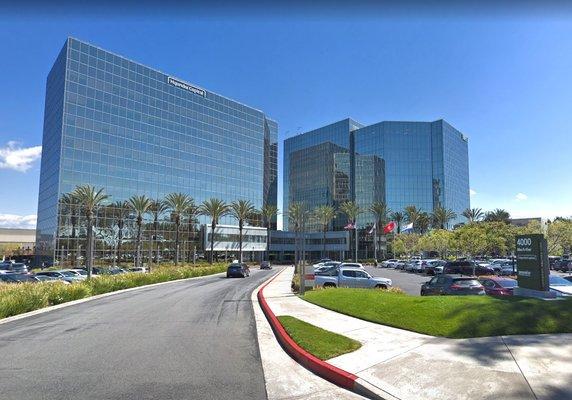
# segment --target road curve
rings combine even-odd
[[[228,279],[218,276],[174,283],[111,296],[0,325],[0,396],[2,400],[47,399],[245,399],[254,400],[267,398],[250,296],[251,292],[275,271],[253,270],[250,279]]]

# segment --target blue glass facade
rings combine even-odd
[[[443,120],[431,122],[398,122],[388,121],[366,126],[350,120],[344,120],[288,139],[285,143],[284,164],[284,203],[286,208],[288,201],[305,201],[312,207],[319,205],[316,201],[308,201],[310,197],[296,190],[297,182],[293,180],[291,161],[293,153],[307,152],[305,158],[312,159],[312,149],[325,142],[333,142],[346,149],[347,153],[335,155],[336,171],[343,171],[346,177],[350,200],[356,201],[365,212],[358,219],[358,227],[374,224],[374,218],[367,210],[374,201],[385,201],[392,211],[402,211],[407,206],[414,205],[430,214],[439,205],[457,213],[457,219],[449,224],[462,222],[461,213],[470,206],[469,193],[468,140],[464,135]],[[305,182],[305,193],[312,193],[311,182]],[[325,198],[323,204],[335,204],[333,198]]]
[[[307,149],[327,142],[337,147],[331,147],[331,157],[335,153],[350,153],[350,132],[362,125],[348,118],[312,131],[286,139],[284,143],[283,197],[283,223],[286,231],[289,224],[287,212],[289,205],[294,202],[302,202],[310,209],[322,204],[335,205],[334,192],[330,189],[328,193],[322,192],[319,200],[312,191],[312,182],[320,182],[326,179],[333,183],[333,174],[323,178],[320,171],[313,170],[309,163],[316,164],[311,152]],[[322,162],[326,162],[325,148],[319,147],[321,154]],[[310,185],[309,189],[302,192],[296,189],[305,186]],[[308,157],[302,157],[300,152],[308,154]],[[292,164],[292,158],[296,156],[296,163]],[[329,169],[333,172],[333,165]],[[340,186],[337,186],[339,194]],[[337,173],[338,178],[342,177]]]
[[[259,209],[265,204],[276,204],[277,186],[277,123],[266,117],[263,112],[70,37],[66,42],[48,78],[38,213],[38,243],[47,255],[62,247],[71,248],[75,246],[69,243],[69,221],[62,207],[58,210],[58,199],[79,185],[86,184],[104,188],[114,201],[123,201],[136,194],[144,194],[153,199],[163,199],[168,193],[181,192],[191,195],[197,204],[213,196],[228,202],[241,199],[248,199]],[[221,224],[234,224],[232,217],[224,217]],[[81,221],[78,227],[78,240],[83,235]],[[169,247],[169,232],[163,235]],[[199,223],[206,223],[206,217],[200,217]],[[53,242],[56,235],[63,244]],[[169,230],[165,216],[165,230]],[[126,227],[125,236],[131,235]]]

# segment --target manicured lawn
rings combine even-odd
[[[227,265],[221,263],[210,265],[169,267],[165,266],[154,268],[153,272],[144,274],[131,273],[116,275],[95,277],[90,280],[68,285],[50,282],[15,284],[0,284],[0,319],[46,307],[105,293],[135,287],[180,279],[210,275],[226,271]]]
[[[430,335],[454,338],[464,338],[503,335],[557,333],[572,333],[572,298],[556,301],[547,301],[516,297],[496,298],[488,296],[438,296],[416,297],[403,294],[361,289],[329,289],[309,292],[302,299],[328,309],[373,322]]]
[[[279,320],[284,327],[288,334],[300,347],[322,360],[326,360],[358,349],[362,346],[359,342],[344,336],[320,328],[300,320],[291,316],[277,316]]]

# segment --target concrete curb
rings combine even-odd
[[[224,272],[214,274],[196,277],[180,279],[141,286],[105,293],[84,298],[42,308],[25,313],[0,319],[0,325],[33,316],[57,310],[63,308],[111,296],[118,294],[164,285],[179,282],[199,279],[217,276],[226,274]]]
[[[280,344],[289,355],[299,363],[315,374],[341,387],[352,391],[360,395],[371,399],[380,400],[385,400],[394,399],[394,396],[382,397],[375,391],[375,387],[362,379],[351,373],[341,369],[321,360],[304,350],[292,340],[267,303],[263,293],[266,286],[287,269],[283,269],[265,283],[258,289],[257,296],[260,305]]]

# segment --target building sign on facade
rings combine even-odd
[[[541,291],[549,291],[549,267],[547,247],[547,242],[543,234],[530,234],[528,235],[518,235],[516,238],[516,252],[518,285],[520,288],[531,289]]]
[[[179,88],[186,90],[206,98],[206,94],[205,90],[196,87],[184,82],[172,77],[168,77],[168,83]]]

